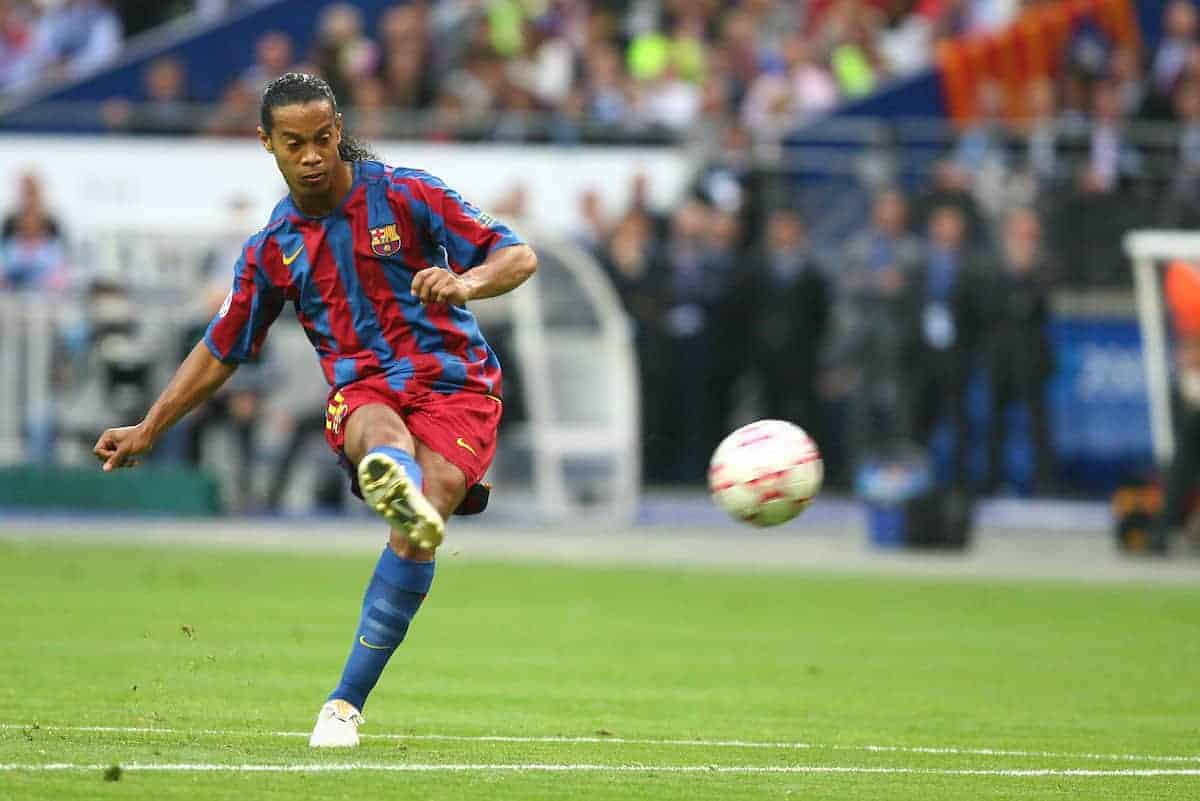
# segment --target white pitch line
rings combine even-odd
[[[567,764],[525,763],[322,763],[262,764],[174,763],[132,763],[119,766],[126,771],[187,772],[239,772],[304,773],[365,771],[398,772],[585,772],[638,773],[783,774],[909,774],[951,776],[985,776],[1031,778],[1044,777],[1161,777],[1200,776],[1200,769],[1126,769],[1104,770],[1078,769],[944,769],[897,767],[795,765],[785,766],[731,766],[620,764],[611,765],[587,763]],[[0,772],[31,771],[98,771],[110,769],[111,765],[69,763],[22,764],[0,764]]]
[[[882,753],[1009,757],[1181,763],[1200,763],[1200,755],[1166,755],[1064,752],[942,746],[851,745],[731,740],[625,738],[612,736],[535,736],[361,733],[360,738],[394,741],[492,742],[522,744],[612,744],[791,750],[831,750]],[[271,731],[263,732],[208,729],[193,730],[162,727],[76,726],[39,725],[37,730],[99,733],[250,737],[308,738],[311,732],[291,731]],[[27,730],[33,727],[28,724],[0,723],[0,730]]]

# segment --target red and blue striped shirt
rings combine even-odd
[[[500,364],[466,307],[422,303],[410,292],[413,275],[421,269],[449,269],[460,274],[482,263],[493,250],[522,243],[512,231],[468,203],[438,179],[422,171],[391,167],[375,161],[354,162],[352,188],[334,211],[323,217],[305,216],[287,196],[274,208],[269,225],[248,239],[234,271],[232,291],[203,338],[214,356],[225,363],[242,363],[256,354],[286,300],[292,302],[331,387],[340,387],[365,377],[382,375],[397,392],[418,387],[449,394],[463,390],[500,395]]]

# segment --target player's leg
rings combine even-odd
[[[444,456],[420,440],[415,440],[416,457],[424,473],[424,491],[428,500],[443,517],[448,518],[462,502],[468,489],[467,478],[463,471]]]
[[[354,410],[346,423],[346,434],[343,453],[356,468],[359,486],[368,505],[385,519],[393,529],[407,537],[413,546],[431,551],[441,544],[444,533],[444,517],[427,499],[422,489],[427,478],[417,458],[413,437],[399,414],[384,403],[370,403]]]
[[[321,710],[309,744],[314,747],[356,746],[362,717],[360,712],[394,651],[401,644],[432,583],[434,573],[433,548],[422,548],[412,542],[413,520],[418,526],[435,519],[439,527],[442,517],[421,492],[424,472],[414,456],[415,443],[399,414],[384,403],[369,403],[350,410],[340,448],[352,466],[356,465],[360,487],[368,503],[385,505],[381,513],[393,525],[388,546],[383,549],[364,595],[358,626],[340,680]]]
[[[497,398],[464,393],[451,396],[427,395],[405,421],[387,404],[370,402],[351,410],[344,432],[337,417],[326,427],[330,443],[351,460],[358,459],[360,484],[364,465],[381,453],[394,462],[415,457],[415,464],[402,467],[405,473],[421,477],[421,498],[430,508],[430,515],[447,516],[462,502],[469,485],[480,480],[493,458],[501,405]],[[403,639],[432,582],[434,548],[420,547],[405,528],[393,528],[389,548],[385,548],[367,591],[358,630],[340,683],[322,710],[310,745],[356,745],[359,711],[391,655]]]

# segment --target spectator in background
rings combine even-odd
[[[704,203],[723,211],[738,214],[740,218],[740,229],[746,241],[753,241],[761,235],[761,225],[767,215],[761,208],[764,194],[754,188],[761,175],[755,172],[750,150],[751,141],[749,132],[740,126],[730,125],[720,132],[722,139],[719,150],[708,163],[699,169],[691,192]],[[638,176],[637,180],[644,180],[644,176]]]
[[[659,256],[653,219],[639,209],[631,208],[614,226],[601,255],[601,261],[614,286],[631,321],[641,389],[642,463],[646,477],[657,479],[665,474],[670,460],[660,447],[659,433],[664,429],[664,416],[671,414],[668,400],[671,391],[662,366],[668,356],[664,349],[660,326],[663,314],[663,296],[662,277],[656,268]]]
[[[497,107],[487,138],[493,141],[506,141],[519,142],[537,139],[542,133],[535,114],[537,108],[533,95],[525,88],[511,82],[505,77],[500,84],[500,93],[497,98]]]
[[[390,129],[389,114],[385,87],[379,79],[371,77],[363,79],[355,83],[352,98],[352,109],[348,112],[352,127],[356,135],[368,140],[378,139],[386,135]]]
[[[1087,173],[1096,190],[1105,193],[1115,191],[1123,181],[1129,181],[1140,176],[1142,165],[1141,155],[1126,132],[1126,120],[1117,86],[1110,82],[1103,82],[1093,87],[1092,102],[1092,124],[1087,153]]]
[[[1057,103],[1053,84],[1049,78],[1042,78],[1030,82],[1027,88],[1026,115],[1015,122],[1015,132],[1020,142],[1017,160],[1025,174],[1033,184],[1033,195],[1038,196],[1044,191],[1058,188],[1066,177],[1066,171],[1059,150],[1061,127],[1057,112]]]
[[[982,81],[977,88],[975,107],[978,116],[960,135],[955,148],[954,159],[970,175],[974,195],[981,208],[990,216],[997,215],[1008,201],[1010,154],[1009,132],[1003,121],[1005,99],[1003,87],[993,81]]]
[[[882,23],[882,18],[878,10],[872,7],[851,2],[836,4],[827,23],[825,34],[829,40],[830,61],[832,72],[842,94],[849,98],[863,97],[873,92],[885,76],[883,61],[877,49],[877,33]]]
[[[352,98],[354,83],[377,72],[380,59],[378,46],[364,34],[362,12],[351,3],[335,3],[323,9],[319,20],[312,60],[318,72],[330,85],[336,97]]]
[[[738,379],[747,371],[747,350],[744,338],[725,335],[730,331],[745,331],[746,314],[736,286],[746,271],[746,244],[738,205],[711,207],[711,220],[706,230],[707,272],[713,296],[709,304],[709,326],[712,332],[711,347],[711,364],[709,372],[705,421],[702,433],[709,454],[729,431]]]
[[[719,60],[720,72],[733,85],[735,94],[742,96],[759,73],[762,64],[764,38],[760,37],[753,10],[747,7],[730,9],[722,19],[717,47],[709,55]],[[782,30],[773,32],[778,35]]]
[[[1171,98],[1196,46],[1199,19],[1193,0],[1173,0],[1165,8],[1163,14],[1163,35],[1150,65],[1149,91],[1143,115],[1153,119],[1171,119]]]
[[[258,38],[255,47],[256,61],[239,76],[241,81],[260,94],[268,82],[289,71],[294,61],[292,38],[285,33],[277,31],[269,31]]]
[[[934,166],[932,184],[914,201],[910,224],[912,230],[923,233],[930,232],[933,213],[940,209],[951,207],[957,210],[965,228],[966,241],[972,248],[982,248],[988,244],[989,236],[986,223],[972,190],[972,175],[953,159],[943,159]]]
[[[987,170],[1003,170],[1008,164],[1008,149],[1007,132],[1003,123],[1004,99],[1002,86],[993,81],[981,81],[976,92],[976,117],[959,137],[955,149],[954,159],[977,179]]]
[[[14,209],[5,215],[0,232],[0,240],[6,241],[16,234],[19,219],[30,211],[38,213],[44,221],[44,226],[51,236],[57,239],[61,237],[61,229],[57,220],[48,210],[44,201],[44,192],[39,178],[34,172],[24,172],[18,177],[16,203]]]
[[[827,395],[845,405],[845,423],[842,440],[845,453],[840,468],[853,468],[863,461],[873,448],[894,443],[906,434],[904,399],[904,316],[905,287],[918,268],[923,255],[922,242],[908,231],[907,202],[900,190],[891,188],[880,191],[873,200],[870,224],[851,239],[845,249],[835,289],[832,341],[828,358],[830,370],[824,388]]]
[[[548,15],[538,20],[526,23],[521,52],[507,63],[507,77],[510,84],[521,88],[540,108],[561,108],[568,99],[575,76],[574,53],[568,41],[557,33],[554,16]]]
[[[1012,424],[1014,415],[1024,413],[1028,422],[1027,431],[1033,453],[1033,489],[1042,494],[1050,489],[1053,473],[1053,451],[1046,405],[1046,383],[1053,371],[1053,350],[1047,329],[1050,319],[1049,296],[1052,273],[1041,244],[1041,225],[1036,213],[1030,208],[1016,208],[1009,212],[1005,221],[999,265],[989,271],[994,281],[993,290],[986,293],[992,309],[988,312],[984,346],[991,383],[992,407],[988,487],[994,489],[1005,484],[1005,443],[1015,439]]]
[[[383,58],[381,74],[387,92],[389,106],[400,109],[426,108],[433,101],[434,83],[428,64],[431,47],[428,32],[428,8],[421,2],[391,7],[382,15],[379,27]]]
[[[704,40],[704,19],[702,10],[697,8],[677,18],[670,37],[656,31],[640,35],[631,42],[627,55],[627,64],[634,81],[635,113],[639,120],[653,127],[677,133],[687,129],[697,119],[702,103],[701,87],[704,82],[706,63]]]
[[[710,270],[711,253],[707,232],[714,219],[712,209],[699,201],[689,199],[676,209],[672,218],[670,232],[661,253],[663,315],[661,321],[664,352],[672,355],[660,371],[665,390],[659,401],[663,407],[655,412],[663,424],[658,430],[645,432],[652,441],[651,450],[662,454],[664,462],[659,480],[689,483],[704,480],[709,443],[696,432],[705,432],[710,416],[709,394],[714,363],[714,341],[718,334],[715,328],[714,310],[724,290]]]
[[[910,13],[911,7],[907,1],[892,3],[884,8],[885,19],[878,33],[878,49],[889,74],[898,77],[909,76],[919,72],[929,65],[929,56],[932,51],[933,26],[927,17],[918,13]]]
[[[671,62],[656,77],[638,82],[635,86],[636,107],[635,112],[638,119],[654,129],[680,135],[696,122],[702,105],[702,94],[700,86],[682,77],[678,66]]]
[[[837,102],[838,90],[831,75],[813,56],[810,46],[798,35],[787,40],[782,59],[765,70],[751,83],[741,110],[741,123],[761,141],[778,141],[783,135],[814,116],[831,109]]]
[[[64,245],[54,233],[46,217],[39,209],[25,208],[17,215],[12,234],[4,238],[0,253],[0,289],[11,290],[61,291],[67,286],[67,275]]]
[[[581,224],[573,237],[575,242],[597,258],[603,259],[609,242],[610,235],[615,227],[611,225],[604,209],[603,199],[599,191],[592,189],[587,189],[579,196],[578,215]]]
[[[259,121],[259,108],[261,96],[253,87],[243,81],[235,80],[226,87],[222,95],[221,101],[216,111],[207,122],[203,132],[211,135],[230,136],[252,135],[256,132]]]
[[[121,19],[107,0],[64,0],[47,9],[39,22],[39,37],[45,44],[48,75],[56,79],[76,78],[89,73],[113,60],[119,54],[124,33]]]
[[[37,30],[29,10],[15,0],[0,0],[0,94],[21,92],[35,84],[41,77],[45,59],[44,49],[37,35]]]
[[[768,418],[788,420],[802,426],[820,440],[822,431],[822,415],[818,403],[817,383],[821,373],[819,361],[829,328],[829,307],[832,294],[825,276],[809,249],[803,220],[795,210],[775,209],[768,218],[763,246],[751,254],[733,295],[739,327],[722,327],[725,332],[740,331],[745,335],[730,338],[742,345],[741,359],[761,379],[764,402],[763,415]]]
[[[626,80],[621,69],[620,55],[609,43],[597,43],[587,51],[584,67],[585,108],[592,124],[602,128],[611,128],[622,125],[629,117],[630,95]]]
[[[634,325],[636,339],[641,346],[647,345],[661,320],[661,276],[654,270],[658,252],[653,221],[643,212],[635,208],[628,211],[613,228],[603,251],[603,264]],[[652,354],[648,348],[638,347],[639,352],[648,368],[652,360],[644,358]]]
[[[1053,250],[1061,262],[1065,279],[1076,287],[1128,285],[1130,278],[1121,244],[1123,233],[1135,226],[1149,222],[1163,198],[1142,198],[1145,188],[1142,156],[1129,137],[1116,90],[1112,83],[1104,82],[1093,87],[1092,105],[1094,116],[1090,130],[1084,138],[1066,137],[1063,147],[1075,170],[1075,192],[1056,197],[1050,228]]]
[[[484,119],[497,105],[502,94],[505,78],[503,62],[490,53],[474,52],[469,54],[463,65],[441,84],[439,101],[447,97],[456,99],[462,121],[473,125],[480,125]]]
[[[0,289],[15,290],[63,290],[67,283],[67,270],[65,249],[59,224],[45,207],[42,186],[36,174],[26,171],[18,179],[16,204],[12,211],[5,215],[0,233]]]
[[[1140,115],[1146,96],[1146,91],[1137,51],[1129,46],[1117,46],[1111,55],[1107,77],[1112,83],[1116,91],[1122,115],[1131,118]]]
[[[102,115],[108,128],[138,134],[186,134],[194,132],[199,121],[192,111],[187,90],[187,75],[183,62],[171,57],[162,57],[150,63],[143,75],[145,99],[136,106],[119,99],[109,101],[102,107]]]
[[[943,453],[942,467],[949,472],[948,482],[961,486],[967,483],[967,451],[970,441],[966,394],[984,323],[982,298],[986,289],[967,237],[967,220],[958,206],[948,205],[935,207],[929,216],[927,249],[908,286],[905,363],[909,365],[907,393],[912,439]],[[949,426],[948,455],[933,438],[942,423]]]
[[[1178,124],[1176,131],[1177,150],[1170,162],[1171,170],[1170,185],[1160,219],[1164,226],[1180,228],[1194,228],[1200,225],[1200,84],[1189,80],[1179,86],[1174,96],[1175,114]]]

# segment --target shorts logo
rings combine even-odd
[[[461,436],[456,439],[456,444],[460,447],[464,449],[477,456],[477,454],[473,447],[466,442]]]
[[[401,248],[401,239],[397,231],[397,225],[393,223],[369,229],[372,250],[376,255],[386,257],[396,254]]]
[[[348,409],[348,404],[345,403],[342,393],[339,390],[334,396],[332,400],[327,407],[327,411],[325,424],[327,429],[332,431],[335,436],[340,433],[340,428],[343,422]]]

